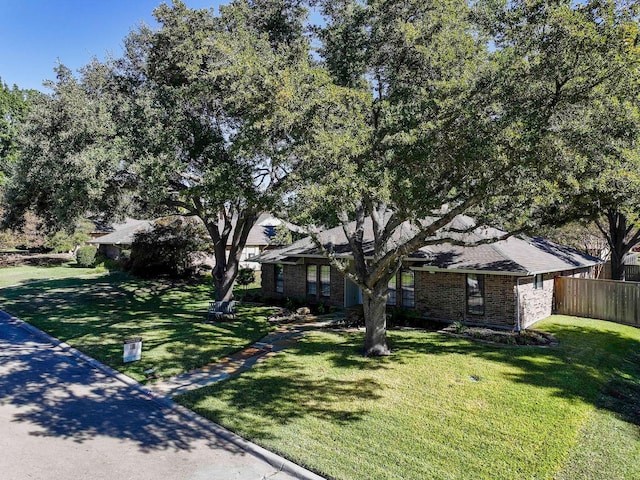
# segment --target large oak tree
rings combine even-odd
[[[449,226],[456,215],[463,213],[513,229],[527,227],[538,218],[542,206],[563,195],[556,187],[567,170],[567,159],[553,134],[563,124],[565,114],[593,102],[592,90],[605,83],[616,81],[618,74],[628,68],[630,52],[622,31],[632,19],[627,11],[614,9],[613,2],[599,1],[576,4],[566,1],[467,2],[462,0],[413,1],[345,0],[319,2],[328,23],[318,28],[322,60],[333,78],[313,127],[314,137],[302,155],[307,161],[295,201],[299,220],[311,230],[321,225],[341,224],[351,247],[353,261],[345,261],[333,255],[330,245],[317,244],[334,265],[363,290],[366,331],[364,350],[365,355],[388,355],[385,312],[388,280],[399,270],[403,258],[437,234],[440,241],[456,242],[457,232]],[[372,229],[374,254],[366,256],[365,229]]]
[[[174,214],[197,217],[203,222],[212,240],[216,263],[212,274],[218,299],[229,300],[247,235],[261,213],[280,200],[287,187],[287,178],[297,165],[291,150],[304,135],[311,97],[326,76],[312,64],[308,39],[304,35],[305,8],[293,0],[238,0],[221,8],[217,16],[213,10],[191,10],[181,1],[160,5],[154,13],[160,28],[140,27],[125,39],[126,54],[122,58],[90,64],[78,79],[61,67],[57,82],[52,83],[53,94],[43,98],[39,111],[32,116],[21,163],[10,197],[14,217],[33,207],[55,228],[69,223],[88,211],[110,213],[121,210],[125,202],[146,216]],[[114,185],[121,203],[116,204],[106,188]]]

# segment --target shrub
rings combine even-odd
[[[95,262],[96,256],[96,248],[89,246],[84,246],[79,248],[76,254],[76,260],[78,265],[82,267],[93,267]]]
[[[240,268],[237,275],[236,279],[236,283],[241,286],[244,286],[246,292],[246,287],[251,284],[255,281],[255,273],[253,269],[245,267],[246,268]]]
[[[132,274],[144,277],[152,277],[162,275],[167,275],[174,278],[186,278],[195,272],[193,257],[195,253],[207,250],[209,246],[208,238],[201,224],[191,220],[180,217],[172,217],[155,223],[151,230],[136,233],[131,249],[130,268]]]

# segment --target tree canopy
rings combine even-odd
[[[126,41],[127,53],[116,65],[114,74],[122,99],[116,122],[122,127],[130,149],[128,163],[139,184],[139,198],[148,210],[200,217],[211,237],[216,259],[213,276],[218,298],[227,300],[232,294],[232,286],[237,274],[241,253],[250,230],[261,212],[270,208],[283,196],[287,177],[297,166],[291,151],[303,134],[309,97],[314,94],[320,73],[310,62],[308,39],[302,34],[306,11],[298,2],[237,0],[221,8],[218,16],[207,10],[190,10],[181,2],[158,7],[154,13],[161,27],[155,31],[145,28],[131,34]]]
[[[600,75],[593,75],[593,87],[590,92],[590,102],[566,112],[554,132],[554,140],[561,155],[567,159],[565,172],[557,185],[557,190],[542,212],[549,224],[561,224],[574,220],[589,220],[595,222],[610,247],[613,279],[624,280],[624,257],[640,240],[639,202],[640,197],[640,92],[638,26],[636,12],[628,10],[630,17],[626,23],[619,20],[610,27],[612,37],[617,39],[619,47],[612,52],[616,54],[605,67]],[[600,17],[616,18],[615,2],[605,2],[599,11]]]
[[[181,1],[160,5],[154,12],[160,28],[141,27],[125,38],[125,56],[102,63],[94,62],[77,79],[61,66],[56,83],[52,83],[53,95],[42,97],[39,114],[33,114],[23,150],[23,159],[9,198],[17,217],[30,207],[41,213],[53,228],[66,224],[91,208],[96,212],[120,210],[124,200],[146,216],[173,214],[199,217],[212,239],[216,260],[213,274],[217,297],[227,299],[231,295],[242,249],[259,214],[281,199],[290,173],[296,169],[296,158],[290,153],[303,134],[311,97],[325,76],[311,61],[308,39],[303,35],[306,10],[300,2],[280,0],[258,1],[238,0],[221,8],[218,16],[211,10],[191,10]],[[120,204],[107,192],[111,185],[118,186]],[[73,139],[69,142],[47,142],[46,138]],[[40,192],[33,192],[36,184],[43,186]],[[57,173],[45,178],[46,171]]]
[[[311,0],[324,17],[323,25],[306,25],[307,4],[297,0],[235,0],[215,14],[210,10],[192,10],[179,1],[156,8],[157,29],[141,27],[125,38],[126,54],[121,58],[88,65],[77,78],[61,66],[51,94],[38,99],[27,122],[20,160],[8,192],[15,214],[33,208],[55,227],[68,223],[87,210],[116,211],[131,203],[151,215],[173,213],[201,218],[211,238],[217,262],[213,274],[218,298],[228,300],[238,269],[240,253],[260,211],[271,209],[313,230],[341,224],[351,246],[353,262],[336,258],[328,245],[317,244],[333,265],[362,288],[366,322],[365,353],[372,356],[390,353],[386,340],[385,305],[389,281],[401,266],[402,259],[437,233],[441,241],[456,242],[451,220],[463,213],[513,232],[537,224],[573,196],[584,193],[583,179],[605,180],[608,176],[588,177],[595,164],[611,163],[613,173],[620,158],[636,158],[626,130],[615,122],[615,114],[627,119],[635,98],[618,99],[619,86],[637,83],[638,51],[637,11],[622,0],[593,0],[577,3],[570,0],[400,0]],[[374,255],[367,257],[363,243],[365,228],[373,231]]]
[[[15,84],[11,89],[0,79],[0,187],[4,184],[13,164],[15,163],[18,151],[18,130],[26,115],[28,110],[28,102],[29,92],[19,89]]]
[[[61,229],[73,230],[78,220],[89,211],[114,211],[121,196],[119,179],[116,173],[122,156],[122,143],[117,137],[115,127],[108,108],[105,67],[95,62],[82,69],[79,79],[65,66],[59,65],[56,69],[56,81],[48,82],[47,86],[53,91],[50,95],[42,94],[32,95],[28,114],[21,129],[19,158],[5,192],[7,207],[5,218],[9,225],[19,225],[24,217],[24,213],[30,210],[37,214],[48,231],[54,232]]]
[[[335,258],[330,248],[317,243],[334,265],[363,289],[366,328],[365,354],[388,354],[385,330],[385,306],[388,280],[398,271],[403,258],[437,233],[442,241],[454,241],[455,231],[448,227],[453,218],[462,212],[512,230],[529,226],[540,219],[545,206],[569,193],[559,188],[573,159],[565,155],[558,135],[572,113],[582,111],[593,103],[598,87],[618,81],[636,62],[633,12],[618,8],[612,1],[595,1],[577,5],[567,1],[468,2],[460,0],[342,2],[319,2],[328,24],[318,28],[323,63],[332,76],[332,85],[327,87],[307,150],[302,154],[306,164],[294,207],[300,221],[310,225],[341,223],[353,251],[353,263]],[[365,228],[374,230],[374,258],[366,258],[362,239]]]

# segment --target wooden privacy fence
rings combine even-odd
[[[640,326],[640,283],[624,282],[608,280],[600,280],[564,277],[555,277],[555,307],[556,313],[561,314],[593,318],[612,321],[635,326]]]
[[[626,281],[629,281],[636,282],[640,281],[640,265],[625,265],[625,277]]]

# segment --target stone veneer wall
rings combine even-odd
[[[308,264],[324,265],[328,265],[328,261],[314,260],[307,260],[307,264],[298,265],[283,265],[284,293],[275,293],[275,264],[262,264],[261,287],[262,295],[275,298],[297,298],[301,299],[306,298],[312,302],[319,302],[329,305],[340,306],[344,306],[344,277],[335,268],[331,267],[331,276],[330,297],[322,297],[318,296],[308,297],[306,293],[306,268]]]
[[[588,278],[592,275],[592,267],[568,271],[548,273],[543,275],[543,285],[541,289],[534,289],[533,281],[533,277],[525,277],[520,282],[520,298],[521,324],[522,328],[526,328],[534,323],[547,317],[553,313],[554,307],[554,279],[559,276],[571,277]]]
[[[534,281],[533,277],[525,277],[521,279],[519,283],[520,299],[521,327],[524,328],[552,314],[553,306],[554,279],[559,273],[543,274],[543,283],[542,288],[534,289]]]

